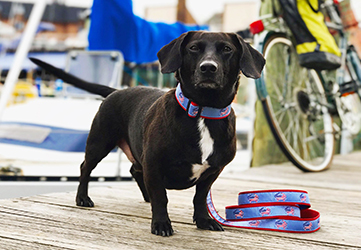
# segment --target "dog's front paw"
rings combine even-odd
[[[198,218],[196,221],[197,228],[214,231],[224,231],[223,227],[217,222],[214,219],[210,218]]]
[[[87,196],[81,197],[83,196],[77,196],[76,199],[76,204],[77,206],[88,207],[94,207],[94,202],[90,199],[91,198]]]
[[[167,222],[152,222],[151,231],[153,234],[163,236],[169,236],[173,235],[173,230],[170,221],[165,221]]]

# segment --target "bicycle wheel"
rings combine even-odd
[[[350,75],[355,82],[356,84],[357,90],[357,92],[361,100],[361,60],[357,53],[357,52],[354,46],[352,45],[350,45],[347,51],[347,61],[346,65],[348,69],[348,71]]]
[[[304,171],[309,172],[315,172],[327,169],[330,165],[333,158],[335,143],[333,131],[333,122],[326,105],[327,101],[322,83],[316,71],[304,68],[299,65],[296,51],[290,40],[282,36],[276,35],[270,37],[264,47],[263,52],[267,62],[263,71],[262,81],[269,96],[262,101],[264,111],[272,132],[277,142],[286,156],[295,166]]]
[[[340,118],[344,127],[349,131],[351,135],[357,135],[361,130],[361,102],[360,98],[358,94],[354,92],[349,94],[343,95],[340,96],[335,98],[337,110]]]
[[[341,84],[340,90],[341,94],[335,98],[338,113],[343,125],[352,135],[356,135],[360,132],[361,128],[361,64],[357,54],[354,48],[350,47],[347,52],[345,67],[345,83]]]

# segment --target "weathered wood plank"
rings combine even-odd
[[[271,165],[259,167],[256,167],[244,172],[235,170],[222,174],[223,177],[233,179],[246,180],[267,183],[294,185],[304,187],[318,187],[322,188],[358,191],[361,190],[360,181],[361,183],[361,153],[359,152],[348,155],[339,155],[335,156],[334,162],[330,169],[326,171],[317,173],[305,173],[298,169],[296,167],[289,163],[277,165]]]
[[[265,235],[260,231],[250,230],[228,229],[224,232],[214,232],[199,230],[192,225],[188,224],[173,222],[176,232],[174,236],[169,238],[158,237],[149,233],[149,219],[121,215],[88,209],[76,209],[27,201],[23,201],[26,208],[20,209],[0,210],[4,227],[0,235],[0,243],[2,238],[16,239],[20,242],[35,243],[50,247],[57,246],[68,249],[119,249],[123,248],[132,249],[235,249],[271,249],[277,245],[277,249],[287,249],[291,246],[301,249],[326,249],[337,246],[348,248],[347,244],[337,245],[315,240],[307,241],[295,238],[290,234],[270,233]]]
[[[215,206],[223,216],[225,206],[236,204],[238,191],[269,189],[303,189],[309,192],[312,207],[321,213],[321,228],[318,232],[310,234],[295,234],[244,229],[226,228],[226,232],[213,232],[196,229],[192,221],[193,210],[192,203],[194,188],[181,191],[168,191],[169,201],[169,212],[175,231],[175,236],[167,238],[155,236],[150,233],[151,212],[149,204],[144,202],[135,182],[129,182],[113,187],[90,188],[89,193],[97,205],[93,208],[81,208],[75,206],[75,191],[66,193],[50,194],[10,200],[0,200],[0,249],[11,249],[221,249],[330,249],[334,248],[351,249],[361,248],[361,241],[359,235],[361,231],[361,184],[360,177],[361,169],[358,164],[361,152],[347,156],[336,156],[334,165],[328,171],[320,173],[303,173],[293,166],[287,165],[278,165],[254,168],[244,172],[224,173],[215,183],[212,189]]]
[[[28,249],[39,249],[44,248],[42,249],[57,250],[61,249],[65,250],[67,248],[64,248],[56,246],[51,246],[46,244],[42,244],[31,242],[30,243],[27,239],[25,240],[14,239],[0,236],[0,241],[1,249],[11,250]]]
[[[359,236],[357,232],[361,231],[361,218],[354,213],[361,210],[361,206],[359,202],[361,199],[361,192],[346,192],[338,190],[330,192],[326,189],[312,188],[305,189],[309,192],[313,208],[317,210],[321,213],[322,228],[319,232],[312,234],[286,234],[298,239],[328,242],[335,244],[345,244],[345,240],[349,244],[361,247]],[[149,232],[151,214],[149,204],[143,202],[139,191],[134,183],[129,183],[123,187],[107,188],[96,188],[90,189],[90,193],[97,205],[91,209],[86,209],[78,208],[91,216],[92,210],[95,213],[104,212],[116,215],[136,217],[148,219],[146,223]],[[228,205],[232,205],[236,204],[238,192],[248,190],[284,188],[289,189],[298,189],[305,188],[294,185],[281,185],[269,184],[220,178],[215,184],[213,189],[213,193],[215,204],[221,215],[224,215],[224,207]],[[168,192],[169,200],[169,211],[171,219],[174,223],[188,224],[191,228],[195,228],[192,222],[192,216],[193,212],[192,201],[194,189],[181,191],[172,191]],[[39,202],[45,204],[52,204],[56,206],[74,207],[74,192],[66,194],[38,196],[22,199],[31,202]],[[287,235],[283,233],[278,233],[258,231],[255,234],[282,235]],[[342,200],[338,199],[342,196]]]
[[[343,162],[357,162],[360,164],[357,166],[361,166],[361,156],[360,151],[355,151],[357,152],[353,152],[345,155],[336,155],[335,159],[341,159],[345,161]]]

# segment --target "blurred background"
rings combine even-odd
[[[134,14],[150,22],[163,22],[170,24],[177,22],[193,25],[202,25],[211,31],[236,32],[251,42],[252,38],[248,28],[249,24],[258,18],[261,0],[201,0],[197,1],[157,0],[152,1],[140,0],[132,0]],[[69,50],[86,50],[89,45],[88,37],[91,20],[91,16],[93,0],[55,0],[48,2],[30,49],[30,53],[42,53],[39,57],[44,58],[54,65],[62,68],[66,66],[66,55]],[[32,0],[16,0],[6,1],[0,0],[0,67],[1,77],[0,82],[3,83],[13,60],[14,54],[19,44],[22,33],[30,15],[33,5]],[[125,58],[126,64],[122,81],[123,85],[135,85],[142,84],[159,85],[158,75],[158,66],[156,61],[147,64],[129,61]],[[361,20],[361,2],[357,0],[346,0],[341,3],[345,10],[344,17],[357,21]],[[30,76],[35,79],[39,74],[43,74],[41,78],[45,81],[47,77],[41,72],[33,71],[36,67],[26,60],[20,75],[20,80]],[[351,41],[360,52],[361,42],[361,36],[360,25],[350,27]],[[173,87],[175,83],[173,77],[165,76],[162,83],[165,87]],[[42,90],[45,95],[53,95],[54,83],[50,83],[50,89],[47,83]],[[239,95],[240,101],[244,101],[245,96]],[[119,39],[123,39],[124,34],[119,34]],[[105,31],[111,27],[104,26]]]
[[[248,27],[250,23],[256,20],[259,14],[261,0],[201,0],[197,1],[157,0],[152,1],[140,0],[132,1],[134,14],[150,22],[164,22],[170,24],[177,22],[193,25],[204,25],[211,31],[237,32],[247,39],[252,39]],[[65,68],[67,51],[75,49],[84,50],[89,46],[88,36],[91,20],[91,14],[92,0],[55,0],[48,2],[30,49],[30,53],[48,53],[39,55],[57,67]],[[3,83],[13,60],[14,54],[19,44],[22,33],[30,15],[33,4],[31,0],[16,0],[6,1],[0,0],[0,62],[1,82]],[[126,59],[126,67],[123,76],[123,85],[151,84],[152,85],[159,84],[157,62],[137,65]],[[361,2],[357,0],[346,0],[341,3],[345,10],[344,17],[357,21],[361,20]],[[351,41],[360,52],[361,42],[361,36],[360,25],[350,27]],[[33,72],[35,66],[26,60],[20,75],[20,79],[27,78],[31,72],[34,79],[42,72]],[[175,83],[172,77],[165,76],[163,86],[173,87]],[[45,85],[43,89],[45,95],[52,95],[53,88],[48,89],[49,85]],[[121,39],[125,34],[119,34]],[[242,95],[238,99],[245,99]],[[105,30],[110,27],[103,26]],[[43,75],[41,79],[48,77]]]

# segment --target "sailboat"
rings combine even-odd
[[[2,90],[0,102],[0,180],[76,180],[79,175],[79,165],[83,160],[86,141],[92,120],[97,111],[102,99],[96,96],[79,91],[64,83],[58,81],[54,83],[62,86],[55,86],[55,97],[41,96],[41,84],[36,83],[42,79],[34,79],[34,87],[37,92],[38,96],[34,98],[28,98],[23,103],[7,106],[12,95],[15,84],[24,61],[29,62],[27,58],[30,46],[46,5],[46,0],[39,0],[35,3],[13,61],[12,67],[9,72]],[[70,51],[66,56],[65,70],[85,80],[110,85],[116,88],[121,88],[124,59],[136,63],[147,63],[155,60],[158,49],[185,31],[208,28],[204,26],[189,25],[179,22],[174,24],[156,23],[149,22],[132,14],[132,0],[119,0],[110,2],[119,6],[115,8],[102,0],[94,0],[92,12],[92,23],[89,33],[89,48],[85,51]],[[100,163],[100,167],[96,168],[92,174],[94,180],[109,180],[130,179],[129,169],[130,164],[123,153],[116,149]],[[185,1],[179,1],[179,18],[185,22],[189,15],[185,7]],[[110,17],[106,19],[99,17],[105,11],[109,16],[116,15],[120,22],[115,24],[108,21],[115,20]],[[125,35],[116,43],[107,37],[114,37],[114,32]],[[149,39],[139,36],[143,33],[147,33]],[[112,11],[124,11],[124,15]],[[122,21],[121,16],[128,19]]]

